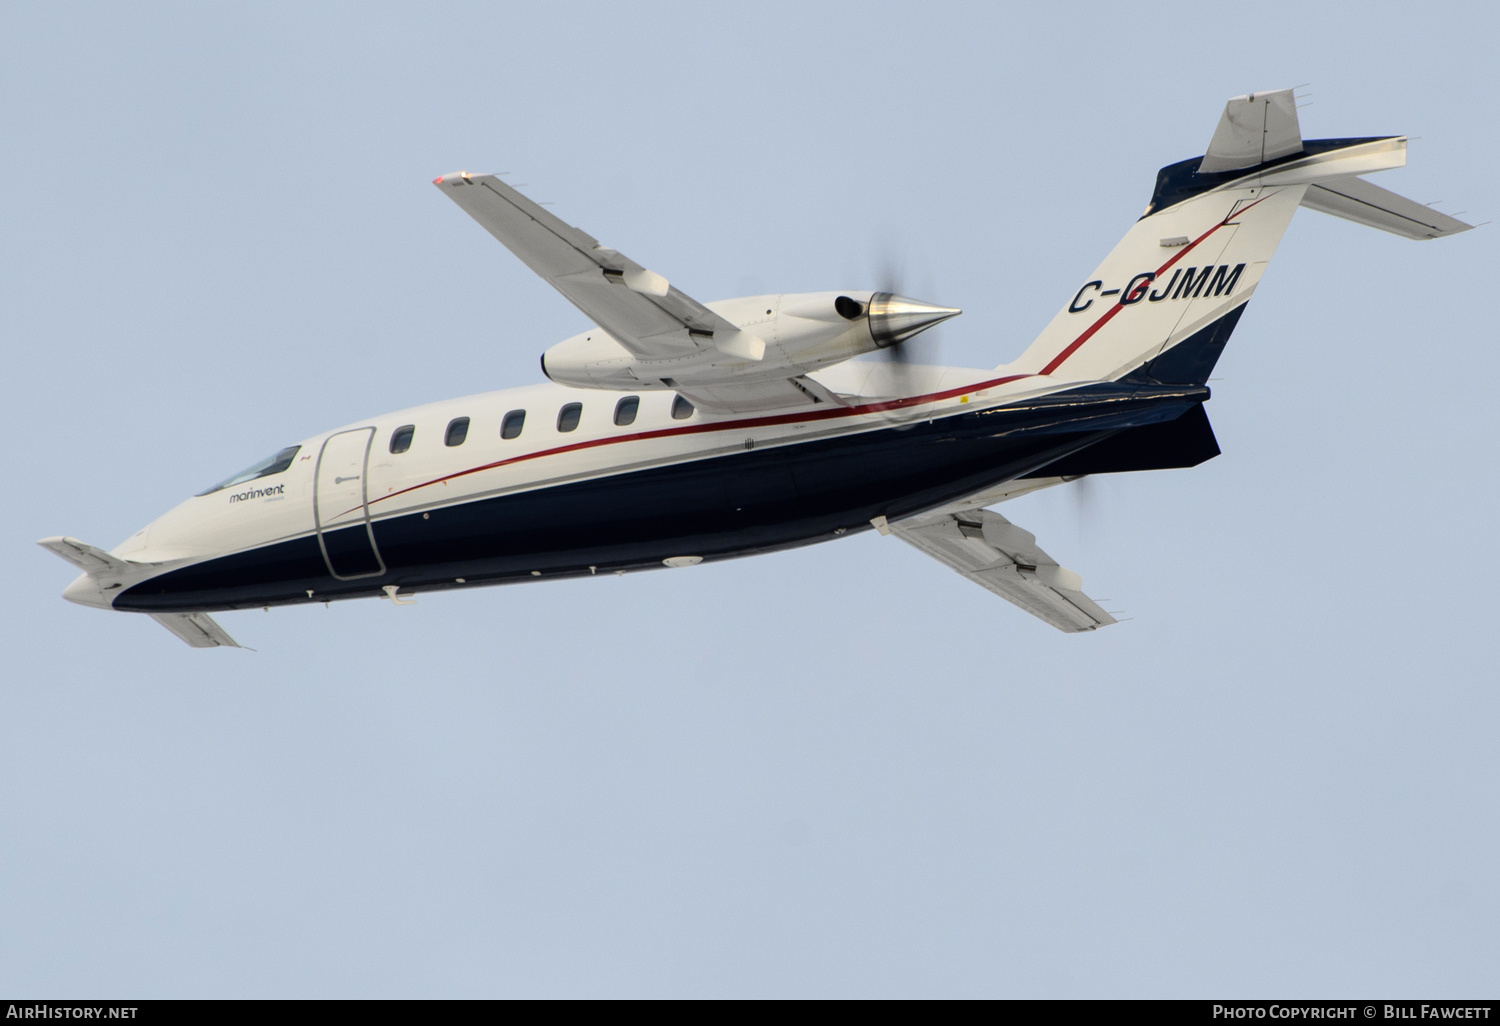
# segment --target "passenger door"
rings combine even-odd
[[[326,439],[320,451],[315,473],[314,498],[314,516],[319,545],[330,573],[337,579],[346,580],[383,575],[386,569],[377,549],[369,514],[368,501],[369,454],[375,432],[374,426],[338,432]]]

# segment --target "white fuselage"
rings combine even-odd
[[[684,419],[674,418],[675,393],[642,390],[633,423],[616,425],[615,409],[626,393],[573,388],[549,383],[465,396],[377,416],[304,439],[290,466],[283,472],[189,498],[130,537],[113,552],[128,561],[157,564],[199,560],[259,547],[360,521],[366,497],[371,520],[378,521],[486,498],[766,447],[785,446],[989,407],[1068,387],[1074,382],[1026,377],[1009,382],[1002,370],[892,366],[871,361],[845,364],[819,375],[831,389],[869,397],[853,406],[758,416],[708,415],[696,410]],[[322,485],[320,511],[314,510],[315,473],[324,444],[338,435],[372,428],[365,479],[358,484]],[[525,411],[524,426],[515,438],[501,438],[502,424],[514,411]],[[444,444],[448,425],[460,418],[470,419],[461,444]],[[559,431],[559,412],[573,403],[582,406],[575,428]],[[413,429],[407,451],[391,453],[392,435],[405,425]],[[917,395],[892,399],[892,390],[916,387]],[[330,503],[339,488],[349,502]]]

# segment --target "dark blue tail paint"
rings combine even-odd
[[[1308,157],[1394,137],[1353,137],[1309,140],[1303,140],[1303,149],[1299,152],[1259,164],[1228,171],[1199,173],[1198,169],[1203,159],[1201,155],[1163,167],[1159,171],[1151,200],[1142,218],[1227,184],[1265,171],[1270,168],[1291,163]]]
[[[1220,455],[1220,450],[1203,406],[1199,404],[1174,420],[1125,430],[1024,476],[1029,478],[1044,477],[1080,477],[1094,474],[1189,468]]]
[[[1248,303],[1240,305],[1209,325],[1130,373],[1121,381],[1152,385],[1167,384],[1190,385],[1205,385]]]

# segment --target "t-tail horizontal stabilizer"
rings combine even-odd
[[[1292,89],[1287,89],[1230,98],[1197,171],[1198,175],[1250,169],[1305,152]],[[1312,182],[1301,202],[1302,206],[1415,240],[1438,238],[1469,230],[1473,226],[1351,175]]]
[[[1361,176],[1406,165],[1407,141],[1404,135],[1303,139],[1292,90],[1276,90],[1229,99],[1204,154],[1161,167],[1147,210],[1091,274],[1078,280],[1063,307],[1017,362],[1003,366],[1006,373],[1049,376],[1068,381],[1139,380],[1204,381],[1240,312],[1255,291],[1293,214],[1303,206],[1412,239],[1438,238],[1468,230],[1472,226],[1365,181]],[[1170,355],[1176,347],[1192,341],[1193,360]]]
[[[1300,204],[1305,207],[1415,240],[1423,240],[1444,237],[1468,230],[1475,227],[1352,175],[1327,180],[1310,185]]]
[[[1082,581],[1078,574],[1061,566],[1037,546],[1033,535],[990,510],[973,509],[954,513],[924,514],[894,523],[876,522],[877,529],[893,534],[990,591],[1002,597],[1063,632],[1085,632],[1118,622],[1082,592]]]

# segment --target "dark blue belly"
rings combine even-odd
[[[900,518],[1027,474],[1129,427],[1171,420],[1208,397],[1203,388],[1096,386],[1017,407],[972,413],[839,438],[770,446],[733,454],[467,502],[378,521],[372,529],[386,573],[348,581],[333,578],[314,535],[204,561],[144,582],[116,597],[114,608],[149,611],[206,611],[378,595],[385,584],[420,590],[472,586],[658,567],[671,556],[699,556],[709,560],[768,552],[823,541],[868,528],[873,517]],[[368,542],[362,525],[324,535],[335,563],[344,574]]]

